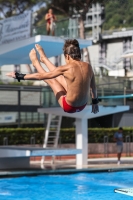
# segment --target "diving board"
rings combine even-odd
[[[29,58],[29,53],[32,48],[34,48],[36,43],[40,44],[44,49],[47,56],[47,57],[51,57],[61,55],[63,52],[63,47],[65,39],[66,38],[62,38],[53,36],[49,36],[37,35],[38,36],[31,37],[27,39],[7,44],[1,45],[0,52],[0,66],[4,65],[13,64],[31,64],[31,62]],[[79,43],[81,49],[92,45],[92,41],[90,40],[77,39]]]
[[[115,189],[114,192],[126,195],[131,196],[133,196],[133,188],[127,188],[125,189]]]
[[[68,117],[74,118],[85,119],[90,119],[103,116],[122,112],[129,110],[129,106],[101,106],[100,104],[99,108],[99,112],[97,114],[91,113],[91,104],[90,106],[86,106],[81,112],[72,113],[68,113],[64,112],[62,108],[58,107],[44,108],[38,108],[38,112],[42,113],[46,113],[48,114],[50,113],[56,115]]]
[[[44,148],[30,147],[8,146],[3,146],[1,147],[0,148],[0,158],[13,157],[26,157],[43,156],[51,156],[68,155],[74,155],[80,153],[81,153],[81,149],[63,149],[51,148],[53,149],[49,148]]]
[[[82,149],[82,151],[81,153],[76,155],[76,164],[77,168],[81,167],[82,168],[88,164],[87,162],[88,154],[88,119],[90,119],[94,118],[108,115],[122,112],[127,111],[129,110],[129,106],[109,106],[107,107],[103,106],[99,106],[99,113],[96,114],[92,113],[91,112],[91,106],[89,106],[87,105],[84,110],[83,110],[80,112],[72,113],[68,113],[64,112],[62,108],[58,107],[46,108],[40,108],[39,107],[38,112],[45,114],[44,113],[51,115],[52,114],[57,116],[61,116],[74,118],[76,119],[75,123],[76,131],[76,148],[78,149]]]
[[[57,156],[72,155],[81,154],[82,150],[80,149],[57,149],[59,148],[53,149],[46,148],[29,147],[11,146],[1,146],[0,149],[0,169],[3,169],[28,168],[30,167],[30,157],[43,156]]]

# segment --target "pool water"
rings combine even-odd
[[[123,172],[91,173],[81,173],[66,175],[45,175],[30,177],[6,178],[0,179],[0,200],[126,200],[133,200],[133,197],[123,195],[123,194],[114,193],[114,189],[119,188],[133,188],[133,171],[121,171]]]

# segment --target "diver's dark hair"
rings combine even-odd
[[[75,39],[68,39],[67,41],[66,39],[63,49],[65,57],[67,53],[69,55],[70,55],[71,58],[76,59],[81,59],[81,54],[79,44],[77,40]]]

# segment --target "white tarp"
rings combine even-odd
[[[0,113],[0,124],[7,123],[11,123],[16,122],[16,113],[10,112],[12,113]]]
[[[26,11],[26,12],[20,15],[19,15],[4,19],[5,20],[0,20],[0,44],[7,44],[16,41],[22,40],[30,37],[31,31],[31,11]]]

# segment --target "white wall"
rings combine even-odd
[[[123,77],[125,74],[125,72],[123,68],[123,61],[120,62],[116,65],[114,65],[114,62],[120,59],[121,56],[123,52],[123,42],[119,42],[115,43],[109,43],[107,46],[107,52],[106,63],[108,67],[114,69],[108,72],[111,72],[107,74],[110,76],[119,76]],[[90,58],[93,69],[95,69],[94,72],[96,71],[98,73],[100,72],[99,65],[97,68],[97,66],[99,62],[99,45],[97,44],[94,45],[89,47],[88,50],[89,50]]]
[[[93,45],[88,48],[90,56],[90,59],[92,66],[96,64],[98,64],[99,56],[99,46],[97,45]]]
[[[118,59],[122,55],[123,51],[123,43],[122,42],[119,42],[115,43],[109,43],[107,46],[107,62],[112,63]],[[118,68],[123,68],[123,62],[121,62],[115,67]]]

